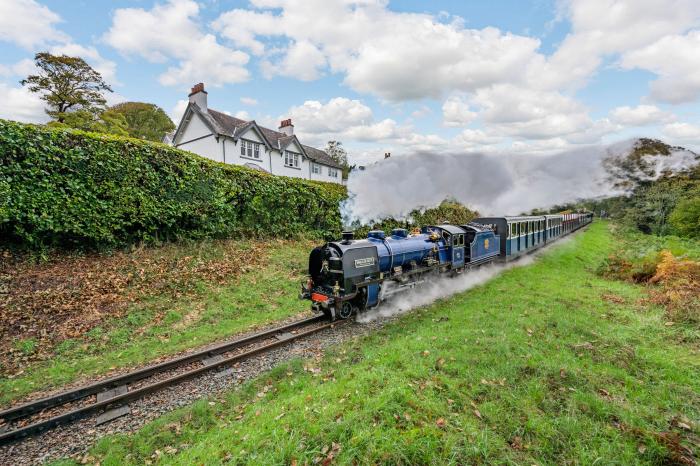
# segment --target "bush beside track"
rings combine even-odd
[[[340,233],[341,227],[339,204],[347,195],[345,186],[276,176],[243,167],[222,164],[161,144],[119,137],[73,130],[55,129],[0,120],[0,241],[10,241],[25,247],[36,248],[49,246],[102,248],[144,242],[148,243],[186,238],[213,238],[239,235],[275,237],[305,234],[317,236]]]

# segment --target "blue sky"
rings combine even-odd
[[[700,148],[700,2],[693,0],[645,0],[421,1],[263,0],[245,1],[199,0],[69,1],[61,0],[0,0],[0,95],[4,96],[0,117],[24,121],[46,121],[41,103],[17,83],[32,70],[32,54],[43,50],[82,56],[114,85],[111,102],[126,100],[154,102],[176,119],[186,103],[188,90],[195,82],[205,82],[210,107],[275,128],[281,118],[291,117],[302,142],[322,147],[328,139],[340,139],[350,151],[352,159],[364,163],[381,157],[384,152],[405,153],[517,152],[547,154],[575,147],[608,143],[636,136],[651,136],[691,148]]]

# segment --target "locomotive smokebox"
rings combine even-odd
[[[354,232],[352,231],[344,231],[342,234],[343,245],[344,244],[350,244],[354,238]]]

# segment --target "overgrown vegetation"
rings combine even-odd
[[[693,240],[687,240],[670,236],[661,237],[629,232],[620,236],[623,240],[618,242],[616,248],[601,265],[599,272],[602,276],[648,285],[650,301],[664,307],[670,326],[675,322],[685,322],[700,325],[700,244]]]
[[[260,237],[283,237],[331,235],[337,237],[341,229],[339,203],[346,195],[346,187],[333,183],[324,183],[271,175],[244,167],[220,164],[165,145],[112,136],[27,125],[0,120],[0,239],[33,248],[50,246],[102,248],[145,242],[149,243],[186,238],[220,238],[241,235]]]
[[[547,253],[533,265],[509,270],[485,285],[412,312],[382,330],[331,349],[323,358],[288,363],[221,397],[200,402],[152,422],[135,434],[105,437],[82,461],[111,465],[155,463],[174,464],[690,464],[697,460],[700,411],[700,367],[696,355],[699,329],[679,323],[668,327],[662,309],[646,300],[646,289],[637,284],[604,278],[594,273],[602,258],[613,252],[619,232],[611,234],[604,223],[595,223],[589,231]]]

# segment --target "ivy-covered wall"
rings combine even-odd
[[[339,204],[347,195],[345,186],[276,176],[242,167],[220,164],[166,145],[100,134],[30,125],[0,120],[0,242],[10,241],[28,247],[52,246],[71,247],[114,247],[133,243],[186,238],[229,237],[238,235],[271,237],[339,235],[341,228]]]

